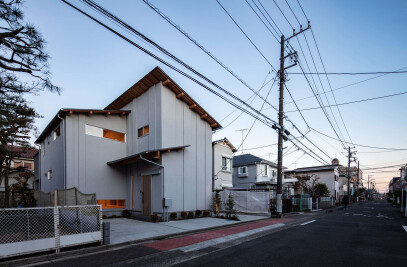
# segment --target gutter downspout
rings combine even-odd
[[[142,155],[139,155],[140,159],[147,162],[160,167],[161,169],[162,167],[163,173],[162,178],[163,176],[162,183],[162,202],[164,199],[164,166],[162,165],[149,160],[142,157]],[[162,213],[164,217],[165,215],[165,210],[164,203],[162,203]]]
[[[66,189],[66,124],[64,119],[60,117],[59,112],[57,115],[60,120],[62,120],[63,126],[63,135],[64,133],[63,140],[63,146],[64,168],[64,185],[63,189]]]

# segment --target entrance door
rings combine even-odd
[[[142,176],[142,180],[143,196],[143,205],[142,207],[143,215],[151,215],[151,175],[147,176]]]

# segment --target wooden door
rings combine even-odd
[[[142,176],[143,194],[143,203],[142,207],[143,215],[151,215],[151,176]]]

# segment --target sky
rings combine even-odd
[[[252,129],[243,143],[244,152],[253,154],[272,161],[277,159],[277,145],[257,149],[253,148],[277,143],[277,135],[275,131],[255,119],[241,112],[193,82],[185,78],[108,31],[62,2],[53,0],[33,0],[24,2],[25,19],[36,26],[47,42],[46,49],[51,56],[50,63],[53,83],[63,88],[61,94],[43,92],[37,96],[27,96],[36,110],[44,117],[36,121],[40,133],[61,108],[89,108],[102,109],[118,96],[155,67],[159,66],[219,122],[224,128],[213,134],[213,141],[226,137],[237,147],[241,149],[242,137],[240,129]],[[407,67],[407,54],[404,49],[407,39],[407,1],[351,0],[334,1],[316,0],[301,0],[301,4],[310,22],[325,67],[327,72],[353,72],[392,71]],[[278,105],[278,80],[270,90],[276,74],[267,62],[240,31],[215,0],[201,1],[173,1],[151,0],[152,3],[254,89],[259,90],[265,81],[271,81],[259,91],[274,106]],[[141,1],[120,0],[116,1],[98,0],[96,2],[218,84],[244,100],[249,100],[253,93]],[[373,101],[340,106],[340,115],[336,107],[327,108],[331,121],[342,140],[363,145],[394,148],[407,148],[405,94]],[[303,138],[303,143],[328,162],[336,156],[342,164],[347,165],[346,152],[340,142],[308,130],[307,125],[329,136],[336,137],[333,129],[321,109],[302,112],[307,124],[297,112],[287,112],[286,116],[317,146],[328,155],[327,156]],[[251,9],[245,0],[219,0],[275,69],[279,68],[280,45]],[[390,74],[329,93],[323,99],[325,105],[346,102],[402,92],[406,91],[407,74]],[[407,151],[386,151],[355,146],[356,156],[363,168],[405,164],[407,160]],[[303,75],[289,74],[302,72],[298,65],[287,70],[287,86],[300,109],[318,107],[318,103]],[[299,53],[301,65],[307,72],[307,62],[313,73],[315,64],[319,72],[323,70],[312,34],[309,30],[290,41],[291,46]],[[314,79],[319,91],[339,88],[375,76],[369,75],[329,75],[329,85],[325,76],[320,76],[323,89],[318,78],[315,74]],[[322,165],[318,161],[291,147],[290,142],[285,142],[284,166],[290,168]],[[260,0],[286,38],[292,34],[292,29],[272,0]],[[371,174],[381,192],[386,190],[390,178],[398,176],[398,168],[384,169],[389,172],[365,171],[363,177],[366,181]],[[99,15],[78,0],[70,2],[116,29],[144,47],[167,60],[174,63],[152,48]],[[263,106],[262,113],[277,121],[277,112],[257,96],[251,105],[257,109]],[[275,0],[297,32],[300,26],[284,0]],[[308,23],[296,0],[287,0],[299,20],[305,27]],[[285,111],[292,111],[296,108],[285,90]],[[286,121],[286,128],[296,137],[302,136]],[[254,8],[253,1],[248,1]]]

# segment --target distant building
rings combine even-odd
[[[213,152],[213,190],[218,190],[233,187],[233,181],[232,177],[233,169],[233,155],[237,150],[226,137],[222,139],[212,142]]]
[[[34,156],[38,153],[38,149],[30,148],[25,148],[18,146],[14,146],[13,148],[15,152],[19,154],[19,156],[14,158],[11,163],[11,169],[9,177],[9,186],[11,186],[17,182],[16,178],[20,176],[18,175],[22,172],[30,173],[31,175],[27,182],[28,188],[33,189],[38,187],[38,181],[34,181],[34,168],[35,170],[34,161]],[[1,177],[0,182],[0,191],[5,191],[5,184],[4,177]]]
[[[277,164],[272,162],[250,154],[242,154],[244,155],[233,156],[233,187],[239,188],[252,189],[271,189],[276,187],[277,181]]]

